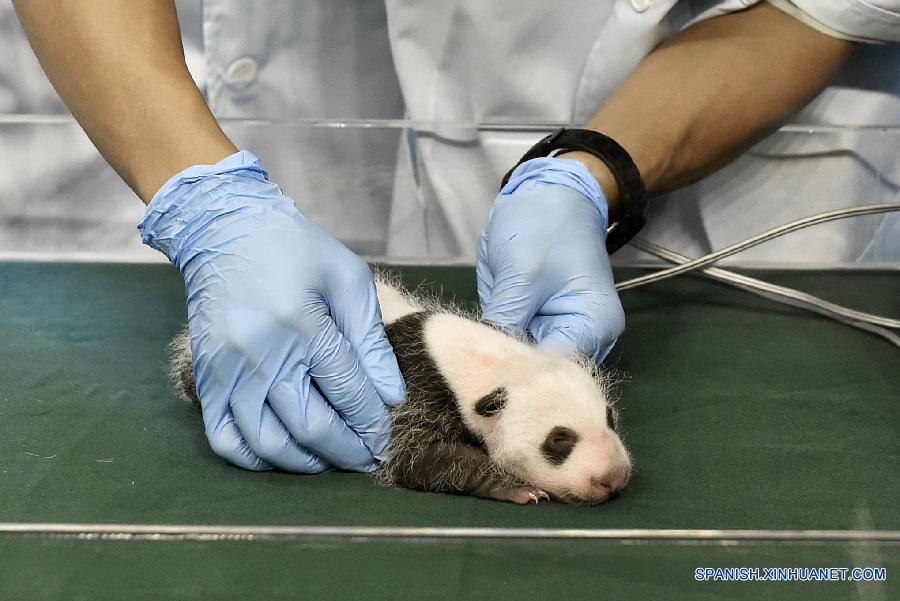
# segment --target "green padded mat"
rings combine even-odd
[[[0,522],[34,522],[573,528],[900,529],[900,416],[900,353],[885,340],[689,276],[622,293],[629,327],[607,362],[625,378],[620,388],[624,435],[638,470],[622,497],[592,509],[550,504],[524,507],[474,499],[376,488],[366,475],[337,473],[314,476],[245,472],[225,464],[207,449],[198,416],[177,401],[165,378],[165,345],[186,317],[179,274],[165,265],[5,264],[0,272]],[[584,541],[497,542],[283,541],[253,542],[69,541],[0,536],[0,598],[281,598],[302,590],[318,598],[547,598],[554,595],[631,598],[900,598],[900,547],[893,545],[750,545],[738,547],[662,544],[625,545]],[[759,276],[865,310],[900,315],[900,275],[896,272],[764,272]],[[694,583],[693,568],[707,566],[888,567],[884,583]],[[463,303],[476,299],[471,268],[401,268],[408,284],[427,282]]]
[[[796,599],[896,600],[898,561],[886,562],[889,553],[896,553],[896,547],[839,548],[746,546],[724,547],[614,545],[592,542],[460,542],[354,543],[306,542],[200,543],[44,541],[2,545],[11,552],[0,559],[5,581],[0,582],[0,599],[57,599],[94,601],[100,599],[208,599],[212,600],[275,599],[352,599],[481,600],[564,599],[669,600],[686,599],[752,601]],[[695,582],[694,573],[697,566],[736,567],[854,566],[858,564],[888,566],[885,582]]]

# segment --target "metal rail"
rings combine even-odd
[[[623,543],[671,542],[730,545],[744,543],[845,543],[900,544],[900,530],[785,530],[757,529],[592,529],[488,528],[370,527],[316,526],[129,524],[57,523],[0,523],[0,537],[31,536],[80,540],[205,541],[299,540],[312,539],[344,539],[350,542],[384,539],[439,540],[578,540]]]

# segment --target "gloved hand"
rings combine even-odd
[[[616,291],[605,243],[608,220],[607,202],[597,181],[582,162],[567,159],[537,158],[524,163],[516,169],[496,199],[481,237],[477,263],[478,290],[485,320],[510,330],[530,333],[540,347],[562,354],[582,353],[598,363],[605,358],[624,329],[624,313]]]
[[[364,262],[320,227],[302,215],[276,185],[270,183],[256,156],[243,150],[215,164],[191,167],[169,180],[155,195],[139,225],[145,243],[165,253],[184,276],[195,374],[208,441],[216,453],[243,468],[259,470],[275,467],[294,472],[315,473],[334,467],[355,470],[372,470],[374,460],[382,459],[389,432],[387,407],[400,403],[406,393],[396,360],[384,331],[372,275]]]

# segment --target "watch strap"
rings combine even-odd
[[[600,159],[610,170],[618,186],[621,214],[618,220],[608,228],[606,242],[607,251],[610,255],[631,240],[646,223],[647,194],[639,171],[627,151],[613,139],[603,134],[590,130],[560,128],[539,141],[526,152],[515,166],[507,172],[502,180],[501,189],[506,184],[514,170],[524,162],[536,158],[549,156],[563,152],[578,151],[586,152]]]

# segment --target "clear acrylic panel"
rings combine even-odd
[[[309,218],[314,219],[363,256],[400,262],[473,262],[478,237],[502,176],[531,144],[560,124],[516,123],[426,123],[398,120],[291,120],[223,119],[223,126],[240,147],[256,151],[272,178]],[[693,257],[785,222],[826,210],[897,200],[900,187],[900,128],[786,126],[752,148],[741,158],[705,180],[652,202],[645,237]],[[0,255],[11,258],[60,258],[113,261],[160,261],[163,257],[141,246],[135,227],[144,207],[103,161],[76,123],[66,116],[21,116],[0,117],[0,192]],[[729,260],[733,263],[783,266],[896,265],[900,260],[900,216],[890,213],[823,225],[773,241]],[[616,258],[622,265],[647,260],[636,250],[626,249]]]

